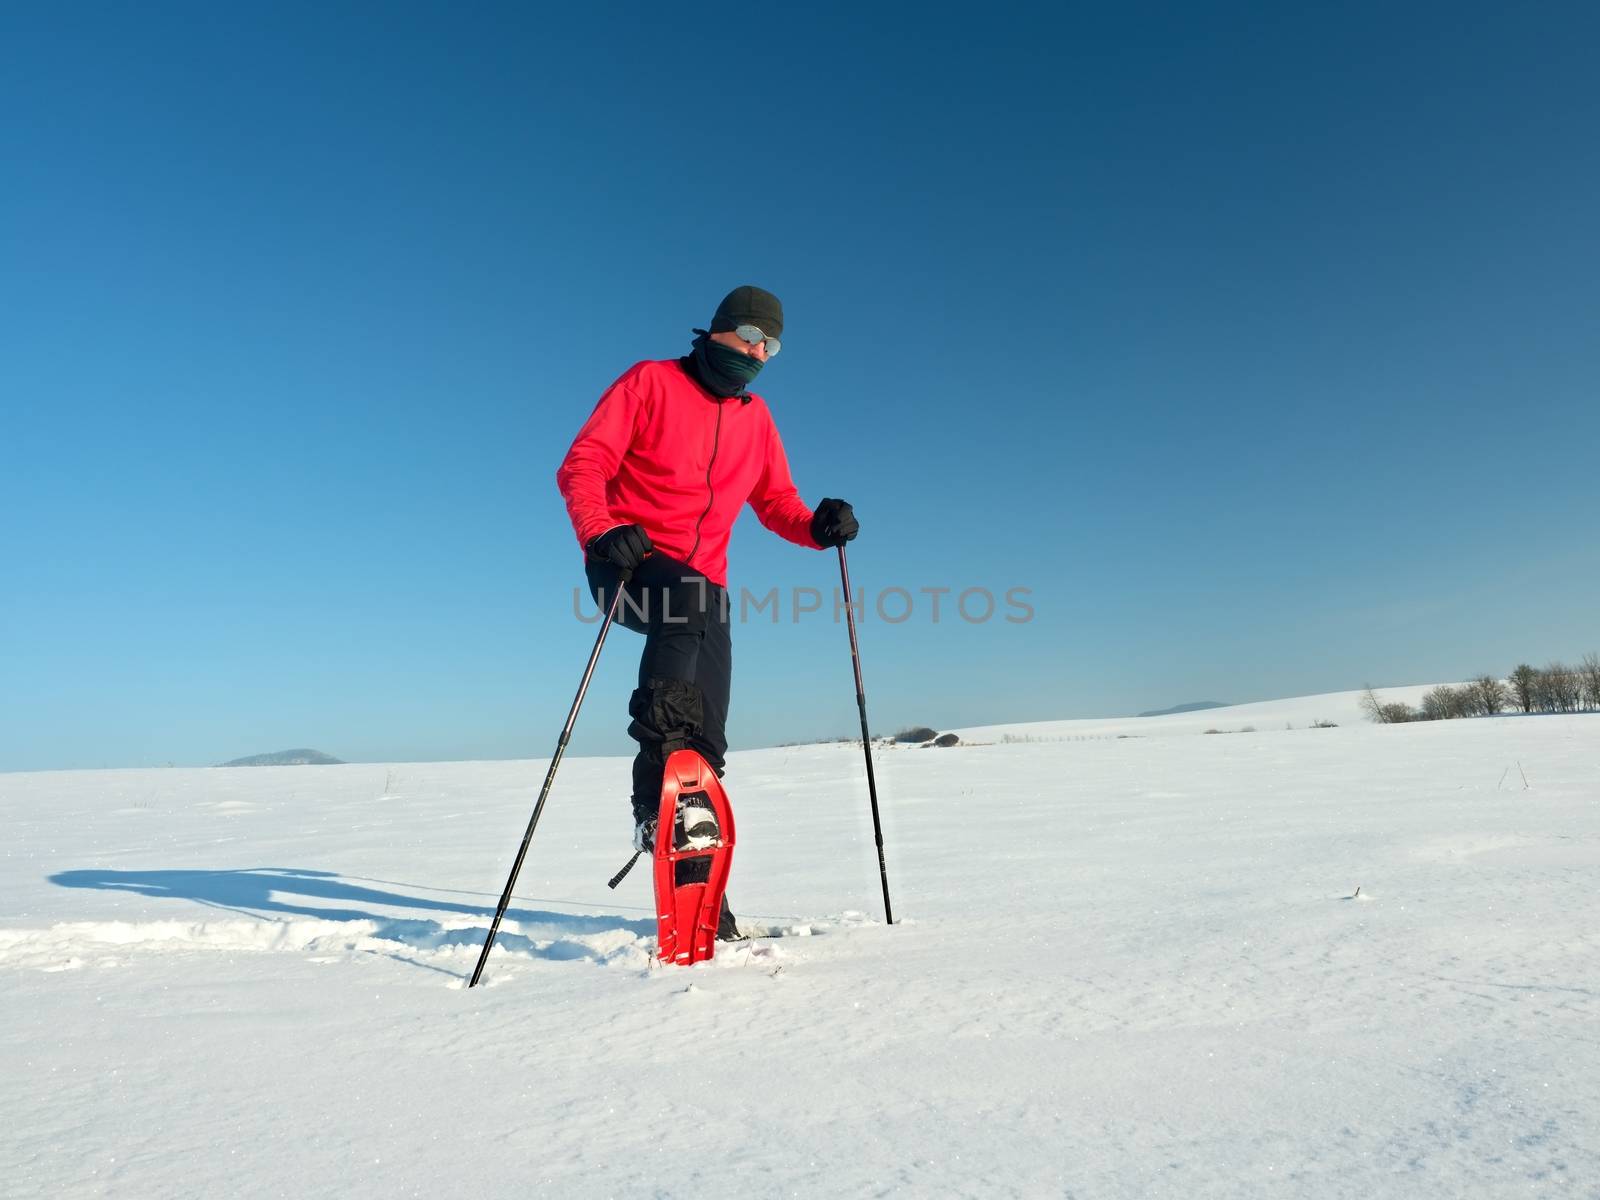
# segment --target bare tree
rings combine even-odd
[[[1516,703],[1524,713],[1531,713],[1534,709],[1534,696],[1540,673],[1529,664],[1519,664],[1511,674],[1509,678],[1512,694]]]
[[[1550,662],[1540,674],[1539,692],[1544,702],[1540,707],[1545,711],[1566,713],[1578,711],[1582,703],[1583,687],[1578,672],[1559,662]]]
[[[1540,712],[1555,712],[1555,701],[1549,687],[1549,681],[1545,671],[1536,669],[1531,684],[1531,702],[1533,711]]]
[[[1600,709],[1600,654],[1590,652],[1581,661],[1580,670],[1584,687],[1584,702],[1586,707],[1593,709]]]
[[[1420,719],[1422,714],[1403,703],[1383,703],[1369,684],[1358,702],[1363,714],[1376,723],[1404,723]]]
[[[1476,716],[1480,709],[1475,684],[1467,684],[1462,686],[1441,685],[1429,690],[1422,701],[1421,716],[1428,720],[1446,720]]]
[[[1370,684],[1365,689],[1359,701],[1359,706],[1362,714],[1375,723],[1383,723],[1382,705]]]
[[[1424,696],[1421,703],[1421,715],[1426,720],[1445,720],[1451,717],[1455,702],[1452,689],[1447,685],[1440,685],[1429,690]]]
[[[1505,708],[1509,700],[1509,694],[1504,682],[1488,674],[1484,674],[1474,679],[1469,686],[1472,691],[1476,710],[1479,714],[1492,716],[1497,714]]]
[[[1380,720],[1384,723],[1406,723],[1418,719],[1418,712],[1402,702],[1382,704]]]

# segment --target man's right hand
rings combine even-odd
[[[821,547],[828,548],[842,546],[856,537],[859,531],[859,523],[850,504],[842,499],[823,498],[814,512],[810,529],[813,540]]]
[[[596,561],[608,562],[623,570],[631,572],[636,569],[653,550],[653,545],[648,535],[637,523],[617,526],[591,540],[587,548],[588,555]]]

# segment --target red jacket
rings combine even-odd
[[[659,550],[696,568],[713,582],[726,586],[727,548],[732,527],[747,500],[763,525],[796,544],[819,549],[809,532],[813,513],[797,493],[772,416],[761,397],[719,399],[700,386],[677,360],[639,362],[607,389],[577,436],[556,474],[581,547],[618,524],[639,523]]]

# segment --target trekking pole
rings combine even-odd
[[[845,549],[842,543],[838,548],[839,561],[855,679],[856,695],[859,711],[874,831],[887,924],[894,924],[888,886],[883,837],[879,811],[858,644]]]
[[[597,637],[538,798],[469,984],[469,988],[477,985],[512,895],[513,890],[581,706],[631,572],[624,570],[620,575],[615,595]]]

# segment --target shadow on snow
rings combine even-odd
[[[122,871],[98,869],[62,871],[47,878],[61,887],[128,892],[145,896],[192,901],[264,920],[272,919],[267,914],[332,921],[369,921],[375,925],[374,936],[428,950],[481,943],[494,910],[487,906],[383,890],[346,880],[333,872],[284,868],[252,868],[248,869]],[[654,920],[629,919],[615,914],[587,915],[512,907],[507,910],[506,918],[524,926],[545,926],[533,935],[501,931],[495,944],[506,951],[549,959],[567,960],[604,957],[573,938],[621,930],[643,938],[656,933]],[[480,926],[446,930],[438,920],[392,916],[375,908],[459,915],[482,921]],[[322,901],[370,907],[327,907],[309,901]]]

